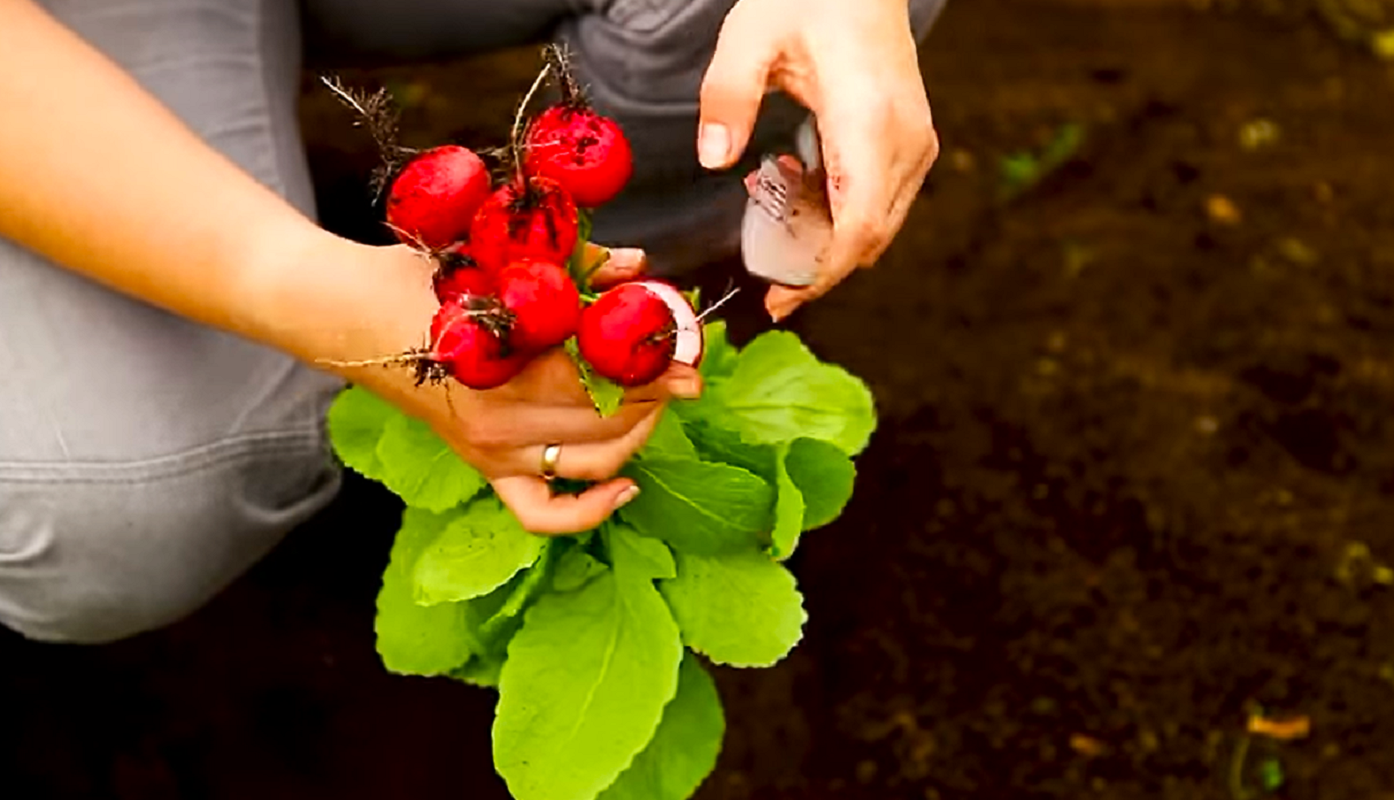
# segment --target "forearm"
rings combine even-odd
[[[404,317],[431,313],[421,285],[394,285],[381,256],[329,234],[209,146],[121,70],[27,0],[0,0],[0,203],[0,233],[78,273],[186,317],[272,345],[306,359],[369,357],[365,349],[383,346],[381,332],[367,329],[362,310],[382,290],[381,303],[403,305]],[[341,263],[344,281],[333,280]]]

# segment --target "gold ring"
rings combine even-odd
[[[559,442],[545,446],[542,454],[541,465],[541,476],[544,480],[551,481],[557,477],[556,471],[561,449]]]

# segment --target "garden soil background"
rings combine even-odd
[[[811,617],[803,645],[773,670],[716,670],[730,723],[724,751],[700,798],[1394,798],[1394,528],[1394,66],[1343,40],[1304,8],[1108,0],[954,0],[923,58],[945,150],[903,232],[886,258],[790,322],[821,356],[844,365],[874,386],[883,418],[844,518],[806,538],[794,562]],[[99,648],[43,647],[0,633],[0,795],[9,798],[507,798],[489,760],[493,693],[453,682],[388,676],[373,653],[372,604],[398,513],[391,496],[351,478],[339,502],[203,610],[173,628]],[[413,143],[497,143],[537,63],[531,51],[424,68],[344,71],[350,81],[389,82],[408,108],[402,127]],[[366,138],[307,75],[305,117],[327,225],[362,238],[381,237],[363,187],[373,159]],[[1245,733],[1251,717],[1309,724],[1309,735],[1286,739]],[[743,337],[762,329],[754,290],[730,310]],[[735,266],[719,263],[702,280],[722,288]],[[1008,192],[1004,163],[1031,179]],[[1022,157],[1052,148],[1066,161]]]

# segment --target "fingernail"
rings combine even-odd
[[[687,380],[675,380],[670,383],[669,390],[671,394],[675,397],[683,399],[694,399],[700,396],[700,389],[695,381]]]
[[[727,161],[730,149],[730,134],[726,126],[716,123],[707,123],[702,125],[699,132],[698,147],[699,161],[704,168],[711,169],[717,169],[725,166]]]
[[[632,501],[640,493],[640,489],[638,485],[631,485],[618,495],[614,503],[613,508],[617,510]]]
[[[617,267],[636,268],[642,264],[645,256],[644,251],[639,248],[625,247],[609,248],[609,265]]]

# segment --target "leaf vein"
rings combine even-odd
[[[726,518],[709,510],[703,506],[696,503],[690,498],[679,492],[648,469],[641,467],[639,468],[646,473],[663,489],[686,505],[715,521],[723,529],[731,526]]]

